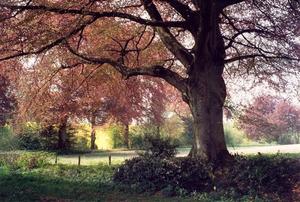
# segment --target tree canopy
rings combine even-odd
[[[272,96],[261,96],[256,98],[252,104],[245,109],[243,114],[239,118],[239,124],[242,129],[244,129],[250,138],[258,140],[265,139],[270,142],[275,141],[280,142],[279,140],[290,133],[293,133],[294,136],[299,139],[300,127],[300,108],[294,105],[290,102],[281,98],[276,97]],[[296,144],[299,140],[295,140]]]
[[[213,161],[230,157],[225,144],[223,125],[223,107],[226,96],[226,88],[223,78],[224,68],[229,75],[237,76],[246,74],[272,82],[278,82],[287,74],[299,72],[299,19],[299,0],[275,0],[271,1],[249,0],[132,0],[128,1],[106,0],[102,1],[92,0],[53,1],[49,0],[9,0],[0,3],[0,38],[0,61],[21,57],[33,56],[38,57],[50,57],[54,52],[59,53],[58,66],[65,69],[75,68],[82,64],[86,69],[95,65],[100,67],[111,66],[126,79],[139,75],[143,75],[162,78],[177,89],[181,94],[183,99],[190,107],[194,121],[194,142],[190,155]]]
[[[6,125],[4,124],[7,123],[8,119],[12,117],[12,114],[14,110],[16,107],[16,102],[15,98],[11,92],[11,87],[8,79],[5,75],[1,75],[0,73],[0,126]]]

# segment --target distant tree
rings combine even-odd
[[[290,132],[299,133],[300,131],[300,108],[291,104],[290,102],[281,98],[276,97],[272,96],[261,96],[257,97],[251,105],[247,107],[239,118],[239,126],[246,132],[249,137],[256,140],[265,139],[268,141],[278,141],[281,136],[285,135]]]
[[[7,123],[8,119],[12,118],[12,115],[14,111],[16,108],[16,100],[12,92],[12,91],[8,77],[0,74],[0,127],[5,125]]]
[[[122,82],[122,77],[110,68],[102,68],[98,65],[90,66],[92,68],[81,68],[76,62],[76,60],[72,60],[66,55],[56,57],[53,52],[52,57],[40,57],[35,58],[35,64],[29,67],[23,67],[22,73],[19,78],[20,84],[17,90],[20,94],[18,101],[20,105],[18,116],[19,122],[30,121],[35,121],[41,124],[45,127],[55,125],[59,127],[58,138],[58,148],[62,149],[66,148],[67,132],[67,128],[71,121],[76,121],[86,119],[90,122],[92,127],[91,134],[91,149],[96,149],[95,140],[96,140],[95,127],[104,123],[108,120],[112,119],[124,125],[124,144],[129,148],[129,129],[128,125],[133,121],[141,121],[148,117],[152,120],[159,122],[164,111],[164,103],[163,81],[155,79],[146,80],[141,77],[136,77]],[[69,68],[69,66],[64,66],[65,60],[69,60],[79,67],[77,68]]]

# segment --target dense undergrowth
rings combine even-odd
[[[186,158],[175,158],[175,148],[167,141],[160,141],[157,139],[153,138],[149,140],[149,145],[145,153],[138,157],[126,161],[115,173],[113,179],[115,183],[128,185],[133,189],[139,192],[150,192],[155,193],[160,192],[167,196],[181,195],[182,196],[190,196],[195,193],[203,193],[220,194],[237,201],[246,196],[253,199],[260,198],[273,201],[278,200],[292,200],[292,191],[295,184],[297,183],[296,178],[299,173],[300,168],[299,161],[291,158],[287,158],[280,154],[272,155],[259,155],[246,157],[236,155],[230,165],[217,166],[203,162],[198,159]]]
[[[0,155],[0,201],[120,201],[124,200],[133,201],[182,201],[295,201],[292,191],[299,178],[299,154],[291,155],[282,154],[270,155],[235,156],[235,161],[229,166],[218,168],[208,165],[196,160],[185,158],[174,158],[172,152],[163,152],[159,150],[152,150],[153,146],[149,145],[149,149],[139,157],[127,161],[123,164],[110,166],[102,164],[94,166],[50,165],[46,159],[52,155],[44,152],[5,153]],[[158,144],[164,144],[166,148],[173,149],[172,144],[169,148],[167,141]]]
[[[126,163],[120,167],[114,176],[114,181],[118,183],[128,185],[139,192],[147,191],[155,193],[160,192],[168,196],[181,195],[188,196],[195,193],[202,193],[221,194],[237,201],[246,196],[253,198],[259,198],[272,201],[277,200],[292,200],[288,198],[292,196],[291,192],[296,181],[295,177],[299,171],[300,167],[294,159],[286,158],[278,154],[274,156],[258,156],[246,157],[236,156],[234,163],[231,166],[215,169],[210,165],[205,164],[193,159],[184,158],[180,159],[164,159],[139,157],[126,161]]]

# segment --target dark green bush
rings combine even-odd
[[[22,169],[24,170],[37,168],[42,167],[48,164],[49,164],[51,158],[54,158],[52,153],[45,152],[8,152],[0,154],[0,166],[3,166],[8,167],[14,169]]]
[[[18,135],[18,138],[20,149],[35,150],[41,149],[42,147],[41,141],[41,137],[40,137],[38,132],[36,133],[25,132]]]
[[[145,151],[143,154],[143,156],[149,157],[160,158],[171,158],[175,156],[177,152],[176,148],[179,146],[173,142],[172,141],[170,138],[163,138],[159,136],[155,135],[147,134],[144,138],[144,147]]]
[[[245,133],[241,130],[237,128],[236,128],[234,124],[229,122],[229,123],[224,124],[224,132],[226,143],[228,146],[233,147],[237,146],[250,144],[252,143],[247,137]]]
[[[20,132],[18,132],[17,137],[19,143],[19,147],[20,149],[35,150],[41,149],[42,145],[41,141],[42,137],[40,136],[41,126],[35,122],[28,122],[23,125],[22,126]]]
[[[40,130],[38,136],[39,141],[40,145],[40,148],[37,149],[52,151],[55,150],[57,150],[58,136],[58,128],[52,125],[45,127]]]
[[[187,145],[192,145],[193,143],[193,118],[191,116],[183,117],[185,116],[181,117],[184,124],[184,133],[185,141]]]
[[[32,150],[47,150],[45,151],[61,150],[61,152],[66,152],[74,149],[75,141],[75,137],[76,129],[74,128],[70,125],[67,126],[65,148],[58,148],[58,136],[59,130],[57,126],[53,125],[42,127],[39,124],[35,123],[27,122],[23,127],[17,136],[19,147],[19,149]]]
[[[144,138],[144,144],[145,152],[141,153],[139,157],[126,161],[124,165],[120,167],[114,176],[114,181],[123,184],[128,184],[138,191],[155,191],[163,189],[165,192],[170,194],[178,188],[182,188],[191,191],[207,190],[212,188],[212,182],[209,176],[210,167],[194,159],[185,159],[183,160],[175,159],[176,149],[177,145],[173,143],[171,139],[167,138],[163,138],[156,135],[147,134]]]
[[[0,150],[4,151],[8,151],[12,150],[17,149],[19,145],[18,146],[18,141],[16,137],[14,136],[12,128],[8,125],[7,125],[3,127],[0,127]]]
[[[111,126],[109,130],[110,130],[110,134],[112,138],[113,144],[113,148],[120,148],[125,147],[124,140],[124,136],[123,136],[121,127],[117,125],[112,125],[114,126]]]
[[[295,173],[299,172],[300,167],[298,165],[298,169],[292,162],[291,159],[284,158],[279,155],[271,156],[260,155],[252,157],[246,157],[236,156],[236,162],[232,168],[226,176],[228,180],[223,180],[229,182],[229,186],[233,186],[238,193],[251,195],[254,194],[258,195],[269,194],[276,194],[281,195],[282,193],[286,193],[292,190],[291,181]]]
[[[54,158],[53,154],[46,152],[27,152],[20,155],[20,157],[18,159],[17,166],[20,168],[27,169],[31,169],[36,168],[43,167],[48,164],[49,164],[50,160]]]
[[[240,198],[244,196],[251,198],[265,198],[271,201],[279,199],[286,200],[286,196],[293,190],[292,185],[296,183],[295,178],[300,169],[300,165],[294,160],[279,155],[273,156],[260,155],[248,157],[235,156],[235,160],[231,165],[223,167],[216,167],[203,163],[197,159],[183,158],[176,158],[162,159],[157,157],[143,156],[128,160],[115,172],[113,179],[115,183],[128,185],[140,192],[148,191],[153,192],[158,191],[167,196],[171,196],[175,194],[201,192],[212,192],[216,191],[229,198]]]
[[[138,157],[127,161],[118,169],[113,178],[115,182],[123,184],[127,184],[131,186],[139,189],[139,191],[156,191],[161,190],[168,187],[169,193],[171,189],[175,190],[179,188],[182,188],[190,192],[195,191],[206,191],[212,189],[212,181],[210,177],[210,167],[200,163],[199,161],[192,159],[186,159],[182,160],[174,159],[163,159],[155,157]]]
[[[174,176],[174,166],[171,166],[171,161],[166,160],[162,160],[158,158],[145,158],[138,157],[130,160],[127,160],[125,164],[118,169],[114,176],[114,181],[124,184],[127,184],[139,192],[146,191],[155,191],[159,190],[168,185],[168,176]]]
[[[144,142],[144,139],[143,135],[139,134],[132,134],[132,132],[129,136],[131,144],[131,148],[138,149],[143,149],[144,145],[143,146]]]

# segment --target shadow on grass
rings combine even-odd
[[[13,172],[8,174],[0,176],[0,201],[67,201],[101,201],[105,199],[105,194],[112,190],[112,186],[108,184],[102,183],[94,183],[75,181],[50,177],[50,176],[39,175],[32,173],[28,174],[16,173]]]
[[[134,192],[131,192],[129,186],[125,189],[121,189],[113,185],[111,181],[111,177],[114,167],[103,166],[81,166],[81,167],[66,165],[49,166],[28,171],[0,171],[0,202],[31,202],[35,201],[50,202],[69,202],[84,201],[88,202],[109,201],[143,201],[148,202],[157,201],[168,202],[191,201],[175,198],[167,198],[159,196],[152,196],[148,194],[138,194]]]

